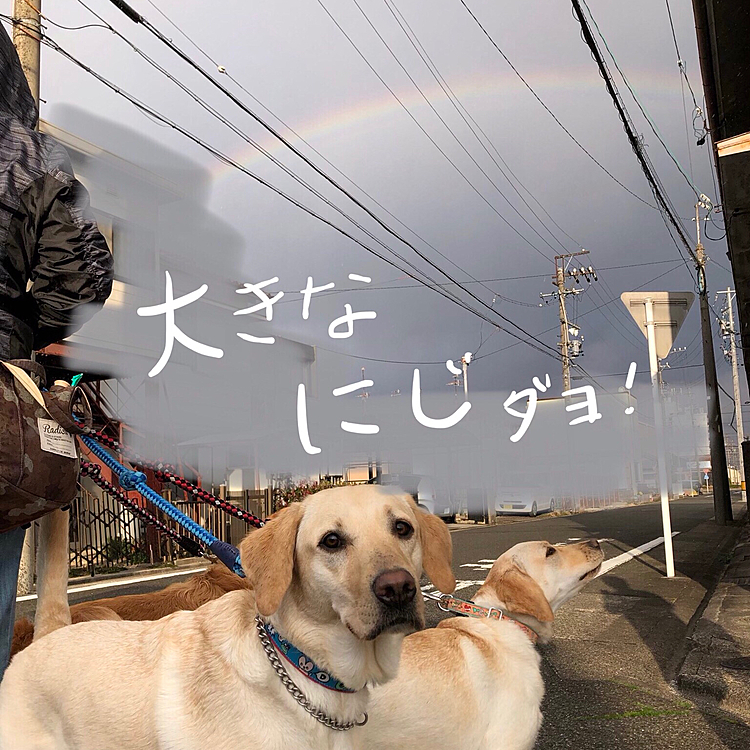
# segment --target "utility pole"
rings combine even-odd
[[[12,36],[15,47],[38,111],[39,101],[40,48],[41,30],[40,16],[41,0],[26,1],[22,0],[14,0],[13,9],[14,22]],[[34,526],[33,522],[26,532],[21,556],[17,586],[17,594],[22,595],[30,593],[34,584],[35,554]]]
[[[468,401],[468,365],[470,364],[472,357],[472,353],[467,351],[461,359],[462,365],[462,369],[463,385],[465,401]]]
[[[461,363],[462,367],[460,369],[454,365],[453,360],[446,361],[446,367],[453,376],[453,379],[446,385],[454,387],[454,395],[458,397],[458,390],[459,386],[463,385],[464,396],[464,400],[468,402],[468,367],[473,357],[472,352],[465,352],[461,359]]]
[[[27,2],[23,0],[14,0],[13,9],[13,18],[15,22],[13,28],[13,42],[17,52],[32,95],[38,108],[39,100],[40,50],[41,27],[40,20],[41,0],[35,0]]]
[[[583,289],[579,287],[566,288],[566,280],[572,278],[579,284],[581,276],[588,282],[597,280],[596,274],[592,266],[569,269],[570,259],[590,252],[583,249],[575,253],[564,254],[555,256],[555,274],[552,278],[553,285],[557,287],[557,291],[552,293],[540,293],[540,298],[544,299],[556,297],[559,303],[560,337],[559,347],[561,351],[563,383],[563,391],[571,390],[571,359],[581,355],[582,338],[571,341],[570,335],[574,330],[578,336],[578,329],[571,326],[569,322],[565,305],[565,299],[567,295],[576,295],[582,293]]]
[[[723,332],[728,335],[730,347],[729,353],[732,367],[734,400],[735,400],[735,412],[737,435],[738,459],[743,502],[747,499],[745,480],[743,453],[742,445],[744,438],[742,411],[742,404],[739,381],[736,344],[736,333],[734,325],[733,302],[736,293],[729,288],[717,294],[726,294],[728,321],[728,326],[722,325]]]
[[[695,205],[697,240],[695,258],[697,272],[700,307],[705,379],[707,398],[707,412],[713,486],[715,520],[718,525],[728,525],[732,520],[732,511],[722,422],[720,409],[709,304],[707,297],[705,268],[706,258],[700,235],[700,220],[699,209],[708,205],[702,200]]]

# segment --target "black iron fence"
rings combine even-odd
[[[88,490],[86,480],[71,506],[70,531],[70,562],[71,576],[92,575],[99,573],[116,572],[132,565],[169,563],[187,554],[164,535],[135,516],[107,492]],[[245,522],[230,516],[217,508],[194,500],[181,490],[164,490],[162,495],[184,513],[223,541],[237,546],[249,529]],[[271,508],[270,491],[248,491],[230,493],[226,500],[261,518],[268,517]],[[183,534],[183,529],[151,505],[147,509],[164,523]]]
[[[82,488],[71,505],[70,526],[70,559],[71,575],[93,575],[98,572],[112,572],[131,565],[149,562],[144,523],[119,504],[117,500],[105,492],[96,494]]]

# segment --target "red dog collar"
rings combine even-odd
[[[503,619],[516,625],[529,637],[533,644],[537,644],[538,636],[536,632],[524,624],[504,614],[500,609],[493,607],[484,607],[473,602],[459,599],[448,595],[442,595],[438,601],[438,607],[444,611],[455,613],[475,618],[485,618],[499,621]]]

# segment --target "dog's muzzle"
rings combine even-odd
[[[368,640],[372,640],[385,631],[397,629],[407,632],[424,628],[423,619],[418,612],[416,604],[416,598],[417,586],[414,577],[407,571],[402,568],[381,573],[373,580],[372,587],[373,593],[380,605],[380,615],[377,623],[367,636]]]
[[[398,609],[408,605],[414,601],[416,594],[416,583],[412,575],[402,568],[381,573],[375,578],[372,584],[372,590],[377,599],[388,609]]]

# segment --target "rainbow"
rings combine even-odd
[[[408,119],[401,106],[388,91],[384,90],[381,96],[365,98],[336,109],[331,109],[300,123],[289,122],[300,136],[317,147],[321,141],[336,137],[343,132],[357,129],[362,136],[368,129],[384,126],[385,122],[400,113]],[[491,97],[528,96],[530,113],[536,113],[540,120],[551,119],[532,98],[531,94],[512,72],[465,76],[458,84],[451,83],[451,88],[472,114]],[[544,91],[573,95],[593,92],[600,87],[604,96],[603,82],[597,71],[588,68],[557,70],[526,76],[530,84],[541,95]],[[640,98],[648,102],[651,98],[679,97],[679,80],[674,72],[664,73],[642,71],[631,76]],[[440,134],[439,129],[431,125],[435,119],[424,99],[413,86],[406,93],[398,92],[399,98],[431,134]],[[248,168],[266,159],[254,146],[245,144],[238,150],[229,154],[233,160]],[[231,175],[239,174],[231,165],[220,163],[210,171],[216,183]],[[431,87],[421,87],[435,107],[447,100],[442,90],[435,84]],[[285,147],[277,140],[269,135],[258,142],[271,153],[277,156]],[[280,132],[297,146],[299,141],[283,127],[278,126]],[[271,119],[271,124],[277,128],[275,120]],[[452,116],[449,123],[456,122]]]

